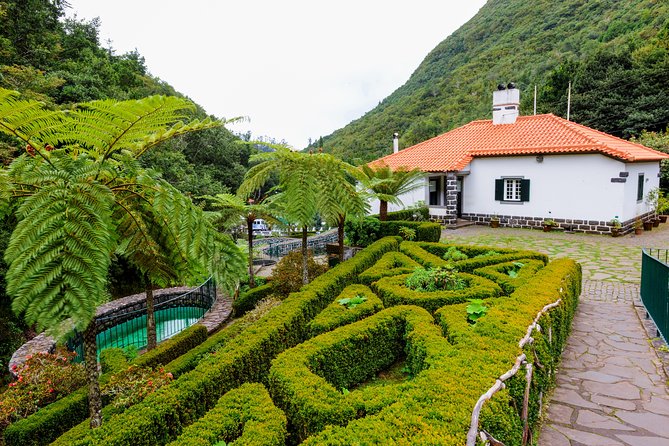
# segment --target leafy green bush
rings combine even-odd
[[[165,372],[163,368],[156,370],[146,367],[131,365],[127,369],[113,375],[109,381],[101,388],[103,396],[110,397],[112,406],[116,408],[125,408],[143,400],[149,394],[155,391],[172,380],[173,376],[170,372]]]
[[[405,240],[409,241],[413,241],[416,237],[416,230],[408,227],[407,226],[403,226],[399,228],[398,232],[401,237]]]
[[[488,309],[483,303],[483,299],[472,299],[469,304],[466,308],[467,314],[467,318],[470,323],[476,323],[476,321],[485,315]]]
[[[291,293],[298,291],[303,285],[302,255],[301,251],[292,251],[282,258],[276,265],[272,273],[269,285],[271,292],[280,296],[287,296]],[[328,267],[315,261],[311,250],[308,250],[307,257],[308,278],[310,282],[315,278],[327,271]],[[269,290],[264,289],[258,292],[262,294]]]
[[[103,444],[131,445],[135,446],[161,444],[173,440],[184,428],[209,410],[224,393],[244,383],[261,381],[267,376],[271,360],[284,350],[304,341],[308,336],[308,322],[332,301],[345,287],[357,279],[357,275],[375,263],[385,252],[398,249],[398,239],[390,237],[376,242],[349,260],[328,271],[303,288],[298,293],[294,293],[255,324],[244,331],[244,336],[236,336],[227,342],[216,354],[201,359],[195,368],[182,375],[171,384],[148,396],[144,401],[129,408],[122,413],[106,419],[101,427],[92,431],[79,426],[57,439],[53,445],[80,445]],[[187,364],[192,364],[192,357]]]
[[[261,285],[260,285],[240,293],[239,297],[233,302],[232,306],[234,315],[238,317],[253,309],[257,303],[271,294],[274,290],[271,282]]]
[[[506,294],[510,294],[518,287],[525,283],[535,275],[540,269],[544,267],[544,263],[540,260],[532,259],[520,259],[517,261],[510,261],[475,269],[472,273],[489,279],[499,284]],[[520,268],[516,265],[520,262],[523,266]],[[515,272],[514,277],[508,273]]]
[[[75,353],[60,349],[53,353],[39,353],[27,356],[25,363],[14,370],[17,376],[16,381],[10,383],[6,391],[0,395],[0,430],[6,428],[10,423],[26,417],[36,412],[41,408],[71,392],[85,383],[85,372],[82,365],[71,363]]]
[[[120,348],[107,348],[101,352],[99,360],[101,368],[102,374],[122,370],[128,367],[128,359],[124,350]]]
[[[224,394],[210,411],[202,418],[186,428],[180,436],[167,446],[183,446],[210,445],[225,442],[229,445],[242,446],[246,445],[261,446],[281,446],[285,444],[286,430],[286,415],[274,405],[267,391],[260,383],[247,383]]]
[[[380,234],[379,230],[381,223],[378,218],[372,217],[363,217],[365,218],[351,219],[346,219],[344,228],[346,236],[351,244],[355,246],[365,247],[369,245],[380,238]]]
[[[466,283],[466,288],[459,290],[453,290],[421,291],[413,290],[406,286],[406,281],[410,275],[402,275],[382,278],[371,286],[377,293],[386,307],[398,305],[416,305],[433,312],[444,306],[464,302],[470,299],[484,299],[501,295],[502,291],[498,285],[491,281],[482,277],[464,273],[457,273],[458,278]]]
[[[350,285],[344,289],[334,302],[329,305],[310,322],[310,330],[314,336],[324,332],[329,331],[340,326],[357,321],[377,312],[383,308],[381,300],[367,287],[363,285]],[[363,296],[366,300],[352,309],[340,304],[341,299],[352,298],[357,296]]]
[[[429,208],[425,206],[419,206],[413,207],[399,211],[387,212],[387,221],[395,221],[399,220],[404,221],[424,221],[429,219]],[[378,214],[374,216],[378,218]]]
[[[469,256],[460,251],[457,247],[451,246],[442,257],[444,260],[451,261],[456,261],[465,260],[469,258]],[[483,256],[487,256],[484,253]]]
[[[442,258],[443,253],[436,255],[423,249],[422,245],[417,242],[411,242],[405,241],[400,244],[400,251],[420,264],[427,268],[434,267],[441,267],[445,266],[449,263]]]
[[[345,394],[340,390],[349,388],[366,380],[393,363],[402,354],[406,355],[406,363],[412,375],[417,375],[436,357],[448,350],[448,344],[441,336],[430,315],[422,309],[402,306],[383,310],[365,319],[321,335],[282,353],[273,362],[269,378],[269,389],[274,401],[286,411],[297,439],[302,440],[329,425],[343,425],[355,418],[369,413],[367,393],[354,390]]]
[[[405,281],[405,285],[412,290],[429,292],[433,292],[442,290],[447,291],[456,291],[465,289],[467,285],[465,281],[457,273],[459,272],[453,266],[447,265],[448,266],[428,269],[417,267],[414,271]]]
[[[407,274],[413,272],[415,268],[420,266],[418,263],[404,254],[392,251],[384,254],[382,258],[371,267],[359,275],[359,279],[361,283],[369,285],[382,277],[398,275],[399,274]]]

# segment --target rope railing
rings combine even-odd
[[[489,433],[484,430],[479,430],[479,425],[480,413],[485,402],[489,400],[499,391],[505,388],[505,381],[516,375],[524,364],[526,371],[526,385],[522,410],[521,417],[523,424],[523,440],[522,444],[526,445],[529,440],[529,406],[530,390],[533,374],[533,366],[532,361],[528,362],[526,354],[523,353],[517,357],[512,368],[500,376],[492,386],[478,400],[474,407],[471,418],[470,428],[467,435],[467,446],[475,446],[477,437],[480,437],[483,441],[491,444],[503,446],[503,443],[497,440]],[[519,348],[524,349],[527,344],[533,345],[532,332],[535,330],[541,332],[541,327],[538,322],[542,316],[552,309],[560,305],[563,299],[559,298],[556,302],[547,305],[538,313],[533,322],[527,329],[526,334],[519,342]],[[552,344],[552,327],[548,327],[549,344]],[[537,366],[543,368],[536,357],[536,352],[533,352],[534,356],[534,362],[537,362]]]

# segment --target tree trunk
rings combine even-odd
[[[345,237],[344,231],[345,215],[339,215],[338,222],[338,235],[339,261],[342,262],[344,261],[344,235]]]
[[[386,201],[380,200],[379,219],[381,221],[386,221],[388,212],[388,202]]]
[[[146,307],[147,313],[147,350],[151,350],[155,348],[157,344],[157,338],[154,305],[154,299],[152,287],[153,285],[148,275],[145,278]]]
[[[247,218],[248,243],[248,256],[249,274],[249,288],[255,288],[255,283],[253,267],[253,229],[252,225],[255,218]]]
[[[84,355],[85,367],[88,384],[88,397],[90,424],[91,429],[99,427],[102,423],[101,414],[102,402],[100,389],[98,379],[96,332],[96,326],[94,318],[83,333],[84,349]]]
[[[302,229],[302,256],[303,278],[303,284],[309,284],[308,271],[308,261],[307,238],[307,227],[305,224]]]

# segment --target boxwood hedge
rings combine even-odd
[[[473,273],[480,276],[485,277],[496,282],[504,290],[505,294],[511,294],[516,288],[525,283],[539,270],[545,266],[544,262],[540,260],[530,259],[520,259],[475,269]],[[510,271],[515,271],[518,275],[512,278],[509,274]],[[519,263],[523,265],[519,267]]]
[[[406,255],[399,252],[388,252],[374,265],[359,275],[359,281],[364,284],[368,285],[383,277],[410,273],[414,271],[416,267],[420,267],[420,264]]]
[[[215,406],[202,418],[186,428],[182,434],[168,446],[208,446],[223,441],[230,446],[281,446],[285,444],[286,432],[286,415],[274,405],[267,391],[262,384],[254,383],[247,383],[236,389],[231,390],[220,398]]]
[[[258,302],[268,296],[272,293],[272,288],[271,283],[266,283],[266,284],[258,286],[240,294],[237,299],[233,302],[232,306],[234,315],[238,317],[253,309]]]
[[[351,323],[371,315],[377,312],[383,308],[383,304],[377,295],[370,290],[367,286],[361,285],[350,285],[343,290],[335,300],[312,320],[309,325],[312,335],[315,336],[343,325]],[[363,303],[351,308],[339,303],[339,299],[352,298],[360,295],[366,299]]]

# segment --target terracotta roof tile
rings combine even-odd
[[[403,167],[416,168],[429,172],[462,170],[474,157],[551,154],[562,153],[600,153],[626,162],[645,161],[657,161],[668,158],[669,155],[595,130],[550,114],[531,116],[520,116],[514,124],[493,125],[491,120],[475,121],[438,136],[372,162],[371,164],[383,163],[393,168]]]

